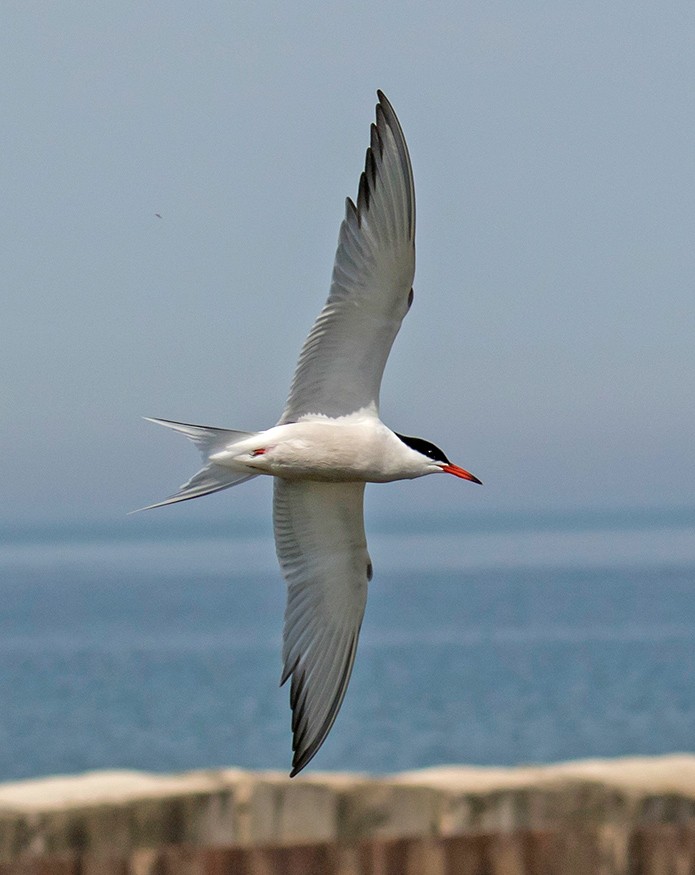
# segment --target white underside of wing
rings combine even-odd
[[[277,554],[288,588],[283,644],[283,683],[291,677],[290,701],[293,713],[293,775],[301,770],[317,752],[332,726],[344,697],[350,677],[366,602],[368,580],[372,575],[364,531],[363,510],[364,483],[325,483],[309,481],[288,481],[276,477],[274,489],[274,526]]]
[[[386,98],[380,94],[376,125],[372,125],[372,134],[356,205],[348,198],[345,218],[341,226],[329,297],[302,348],[287,403],[280,422],[291,422],[306,414],[346,415],[370,405],[378,406],[380,385],[387,358],[402,321],[410,306],[415,264],[415,198],[411,164],[400,124]]]

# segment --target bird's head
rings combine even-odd
[[[426,462],[428,470],[423,470],[423,474],[440,472],[448,473],[460,478],[482,485],[482,481],[466,470],[456,465],[452,464],[442,450],[432,443],[421,438],[414,437],[397,434],[398,438],[410,448],[422,456]]]

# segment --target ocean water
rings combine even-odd
[[[369,524],[370,548],[375,568],[354,674],[343,707],[328,740],[309,768],[387,772],[445,763],[512,764],[576,758],[695,750],[695,510],[657,512],[488,516],[478,520],[435,519]],[[267,522],[234,531],[234,521],[208,525],[178,521],[67,527],[6,527],[0,531],[0,780],[114,767],[166,771],[227,765],[288,769],[292,757],[288,690],[278,688],[284,593]]]

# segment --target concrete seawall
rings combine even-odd
[[[356,774],[313,773],[290,780],[285,774],[228,769],[167,775],[120,771],[41,779],[0,785],[0,875],[78,875],[223,875],[280,875],[284,872],[329,875],[522,875],[593,873],[608,875],[678,875],[695,872],[695,756],[675,755],[662,757],[582,761],[548,766],[511,768],[440,767],[378,778]]]

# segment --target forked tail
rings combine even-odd
[[[170,428],[183,434],[196,444],[206,464],[191,479],[181,486],[177,492],[162,501],[137,509],[142,510],[151,509],[187,500],[222,490],[249,480],[258,475],[240,472],[208,461],[209,456],[237,442],[253,436],[253,432],[223,429],[194,425],[154,418],[144,417],[149,421]]]

